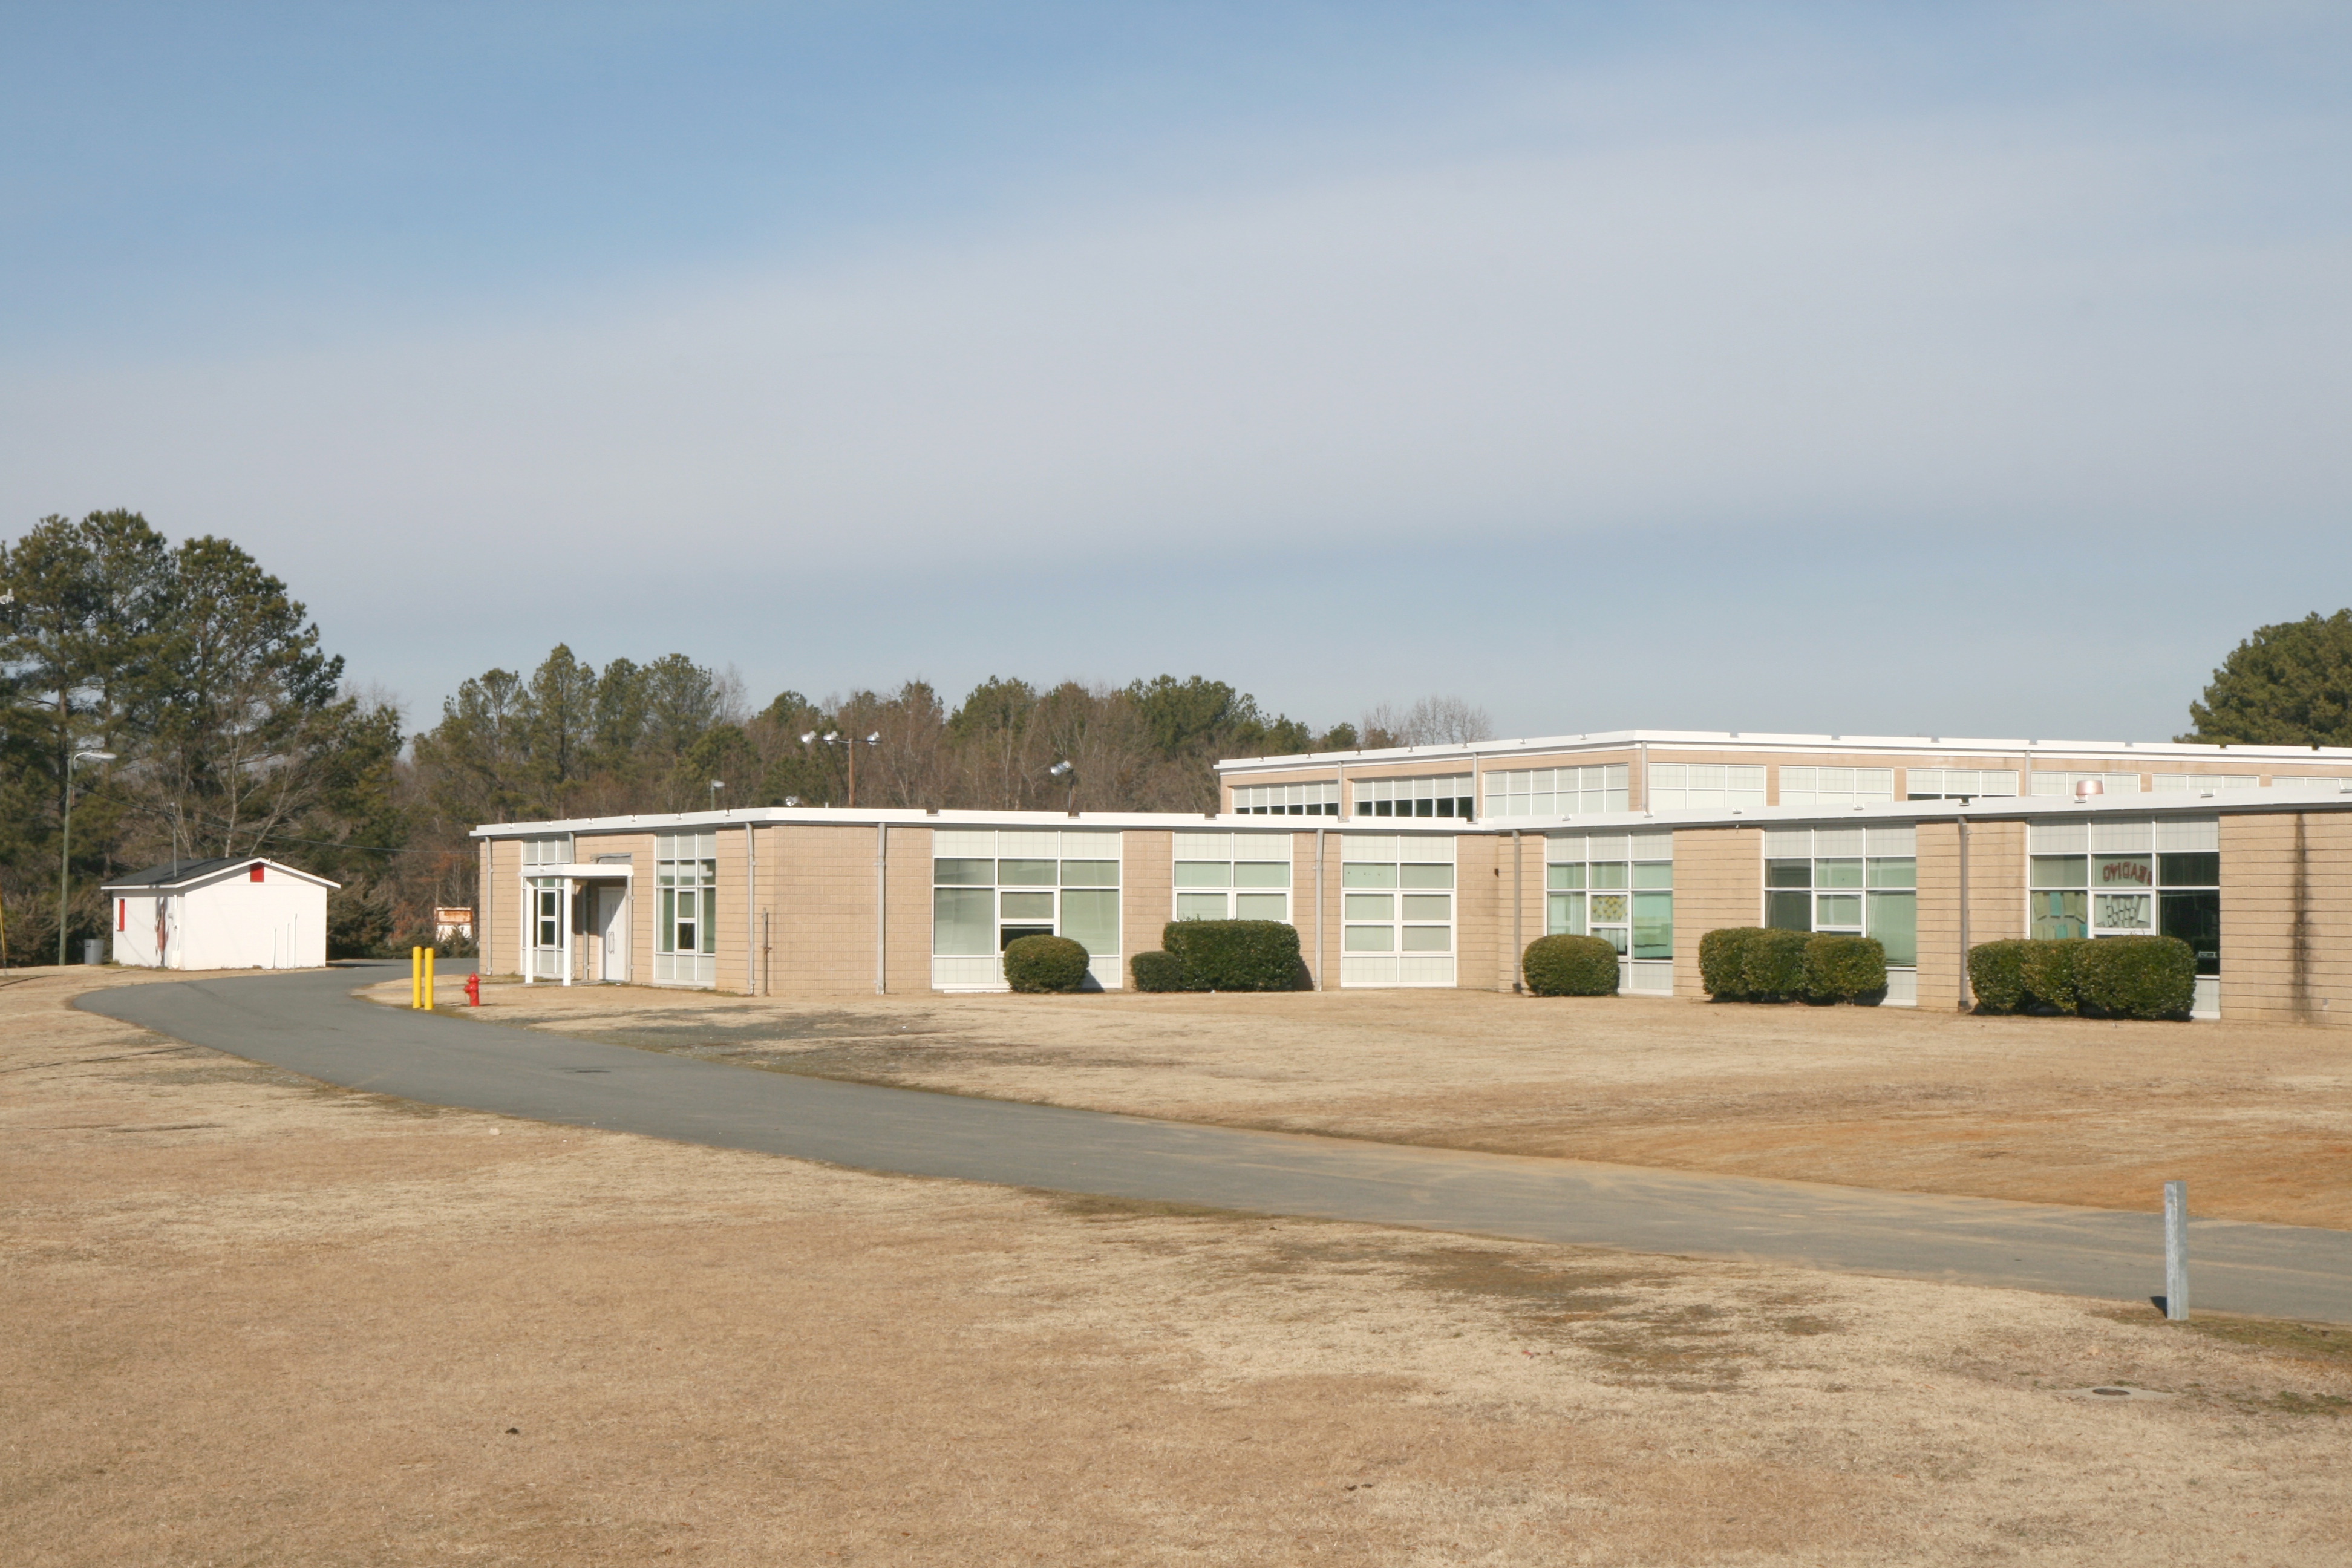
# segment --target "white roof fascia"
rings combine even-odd
[[[1347,766],[1483,762],[1495,764],[1515,755],[1619,750],[1640,744],[1691,750],[1770,752],[1792,751],[1879,755],[2010,758],[2042,752],[2055,760],[2085,759],[2214,763],[2225,761],[2352,764],[2352,748],[2202,743],[1927,736],[1814,735],[1739,731],[1682,731],[1632,730],[1450,744],[1218,760],[1213,768],[1221,775]]]
[[[2095,796],[2085,802],[2050,796],[1979,796],[1966,803],[1956,800],[1892,801],[1849,807],[1789,806],[1576,814],[1569,816],[1454,819],[1177,814],[1088,814],[893,810],[871,812],[835,808],[786,808],[493,825],[476,827],[470,836],[487,839],[635,832],[672,832],[745,826],[875,826],[1183,831],[1340,832],[1381,835],[1417,834],[1487,835],[1524,832],[1802,823],[2005,819],[2079,815],[2173,816],[2296,810],[2352,810],[2352,784],[2319,779],[2306,784],[2193,793],[2134,792]],[[614,863],[584,864],[583,875],[614,874]],[[563,867],[549,867],[541,875],[567,875]]]

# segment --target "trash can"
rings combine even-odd
[[[85,939],[82,943],[82,962],[89,966],[105,963],[105,942],[101,939]]]

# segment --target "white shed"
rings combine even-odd
[[[168,862],[108,883],[102,890],[112,900],[112,959],[119,964],[185,970],[247,968],[287,969],[322,966],[326,962],[327,895],[340,884],[271,860],[251,857]]]

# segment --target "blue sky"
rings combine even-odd
[[[928,678],[952,695],[990,673],[1094,679],[1204,671],[1318,724],[1437,691],[1482,701],[1506,734],[1645,727],[2147,738],[2176,733],[2210,669],[2251,626],[2351,603],[2352,396],[2352,15],[2330,5],[1287,5],[9,6],[0,20],[0,523],[129,505],[171,533],[225,532],[290,582],[352,668],[428,722],[457,679],[494,664],[529,667],[560,638],[593,661],[679,650],[740,671],[754,698]]]

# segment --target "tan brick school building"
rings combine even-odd
[[[1315,986],[1512,989],[1524,944],[1549,932],[1601,935],[1618,948],[1625,993],[1698,997],[1697,942],[1709,929],[1756,924],[1869,933],[1887,946],[1892,1005],[1965,1006],[1965,949],[1995,938],[2174,933],[2198,951],[2200,1017],[2352,1022],[2352,750],[1633,731],[1223,763],[1218,768],[1225,809],[1213,816],[785,807],[479,826],[483,967],[543,984],[632,983],[782,995],[1001,989],[1003,944],[1034,932],[1073,936],[1094,954],[1093,983],[1114,989],[1171,918],[1264,918],[1294,924]]]

